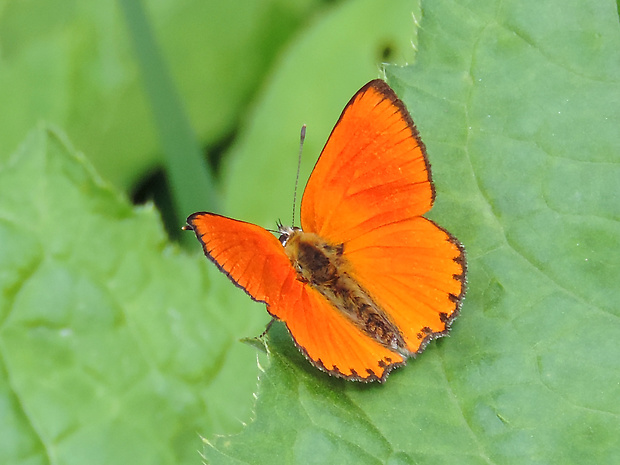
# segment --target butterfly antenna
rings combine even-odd
[[[300,144],[298,158],[298,163],[296,177],[295,182],[293,202],[293,209],[292,222],[291,226],[295,226],[295,217],[296,203],[297,191],[300,173],[300,167],[301,163],[303,146],[306,134],[306,125],[304,124],[301,129],[300,136]]]

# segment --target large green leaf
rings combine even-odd
[[[254,421],[239,435],[208,440],[204,454],[213,463],[612,463],[620,458],[619,434],[620,313],[614,296],[620,277],[620,90],[620,32],[615,2],[514,1],[492,2],[452,2],[436,0],[422,3],[417,61],[413,66],[388,68],[389,80],[408,105],[428,147],[438,194],[431,217],[454,233],[467,247],[469,263],[469,292],[450,338],[433,343],[418,359],[391,375],[386,384],[367,386],[334,379],[314,369],[297,354],[280,326],[268,341],[271,365],[262,373]],[[276,142],[249,134],[229,179],[231,194],[237,185],[261,183],[262,170],[275,170],[265,146]],[[274,175],[264,181],[274,192],[231,203],[233,209],[260,220],[273,201],[278,216],[285,214],[275,198],[289,198],[287,186],[273,186]],[[277,99],[265,99],[260,115],[277,115]],[[331,108],[336,111],[357,88],[352,86]],[[308,83],[320,80],[322,71],[305,70]],[[287,124],[274,116],[269,123],[279,128]],[[294,159],[294,138],[286,151]]]
[[[197,463],[200,443],[198,435],[240,429],[239,419],[248,417],[251,404],[250,393],[256,386],[255,356],[248,346],[230,343],[261,325],[245,308],[229,309],[225,315],[212,315],[206,310],[219,308],[217,292],[208,292],[215,271],[205,262],[181,255],[175,246],[169,245],[153,207],[134,209],[123,198],[99,180],[82,156],[74,152],[57,132],[42,128],[33,132],[11,159],[0,167],[0,361],[0,402],[1,406],[0,464],[53,463],[67,464],[128,463]]]

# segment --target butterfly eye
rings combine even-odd
[[[284,226],[280,223],[279,225],[278,223],[278,230],[280,233],[279,240],[282,245],[282,246],[286,246],[288,240],[295,231],[300,231],[301,229],[297,227],[292,227]]]

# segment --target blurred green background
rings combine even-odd
[[[274,151],[257,157],[274,156],[295,161],[295,142],[302,122],[311,122],[318,105],[340,107],[350,90],[379,75],[381,62],[405,63],[413,58],[413,3],[397,1],[382,5],[377,16],[378,2],[345,3],[315,0],[296,1],[278,0],[223,2],[162,1],[136,2],[123,0],[118,2],[38,1],[3,2],[0,20],[0,39],[3,59],[0,74],[0,100],[4,109],[0,117],[0,159],[6,159],[37,121],[47,121],[63,129],[79,151],[83,151],[101,176],[139,202],[152,199],[162,206],[169,233],[178,238],[178,224],[192,211],[224,207],[217,180],[227,168],[239,136],[248,131],[257,102],[267,98],[282,100],[281,112],[299,109],[302,120],[272,129],[290,141],[292,149],[285,154]],[[309,130],[318,147],[324,139],[324,128],[312,125]],[[290,119],[280,113],[261,116],[277,123]],[[279,182],[292,184],[288,166]],[[311,76],[330,76],[318,81]]]

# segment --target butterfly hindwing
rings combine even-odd
[[[369,292],[372,297],[390,316],[393,322],[399,327],[410,353],[420,353],[428,341],[445,333],[453,319],[457,316],[465,288],[465,269],[464,250],[455,238],[431,221],[422,216],[388,224],[360,235],[346,244],[344,254],[351,265],[351,277]]]

